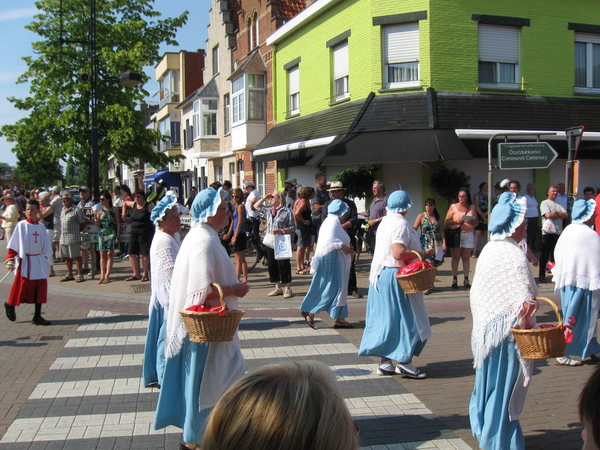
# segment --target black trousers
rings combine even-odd
[[[542,236],[542,249],[540,258],[539,271],[539,277],[543,279],[546,275],[546,265],[549,261],[554,262],[554,250],[557,242],[560,236],[556,234],[546,234]]]
[[[247,225],[248,229],[253,237],[257,240],[261,239],[260,238],[260,218],[256,217],[248,217],[247,220]]]
[[[279,282],[283,284],[291,283],[292,279],[291,264],[289,259],[281,260],[275,260],[274,249],[272,249],[267,247],[268,270],[269,274],[270,282],[275,283]]]
[[[349,275],[348,288],[348,294],[349,294],[357,290],[357,280],[355,266],[355,255],[352,256],[352,261]],[[351,245],[356,253],[357,245],[357,239],[351,236]]]
[[[538,217],[527,218],[527,242],[530,249],[538,249],[539,245],[537,241],[539,231],[538,224]]]

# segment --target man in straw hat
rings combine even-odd
[[[555,292],[560,293],[563,312],[563,322],[569,322],[571,316],[576,319],[572,329],[572,341],[566,345],[565,355],[575,355],[583,360],[589,357],[595,362],[600,361],[600,345],[597,339],[597,323],[599,308],[598,292],[600,288],[600,236],[589,227],[594,224],[596,212],[596,202],[592,200],[587,200],[580,199],[575,202],[572,209],[572,222],[564,230],[559,238],[554,251],[556,264],[552,272],[555,285]],[[557,358],[556,365],[579,366],[583,363],[567,356]]]
[[[480,255],[470,294],[473,327],[471,340],[476,378],[469,409],[472,432],[477,438],[481,449],[500,449],[525,450],[524,438],[518,418],[523,408],[534,362],[522,358],[509,329],[517,324],[522,328],[531,328],[535,323],[534,315],[538,305],[535,299],[538,290],[526,256],[525,238],[527,225],[524,217],[527,207],[525,198],[516,200],[516,193],[506,192],[500,195],[498,203],[492,212],[488,228],[491,234],[490,242],[485,246]]]

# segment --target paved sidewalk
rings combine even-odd
[[[34,308],[28,305],[17,308],[18,322],[10,323],[4,317],[0,331],[0,449],[82,448],[175,448],[180,432],[174,429],[150,435],[149,427],[157,393],[140,386],[140,368],[149,292],[133,292],[148,283],[122,281],[130,274],[129,263],[116,261],[112,284],[100,285],[86,277],[85,283],[59,282],[64,265],[55,267],[59,276],[50,279],[50,298],[43,315],[54,323],[49,327],[36,327],[29,322]],[[361,428],[362,445],[373,449],[436,448],[478,448],[477,441],[469,434],[468,405],[474,377],[470,347],[471,323],[467,292],[463,287],[452,291],[449,260],[438,271],[438,290],[426,298],[434,335],[415,364],[430,375],[426,380],[409,380],[396,377],[379,377],[372,375],[377,366],[373,359],[355,356],[363,330],[366,298],[349,300],[350,320],[358,325],[352,330],[331,330],[331,319],[322,314],[316,333],[303,323],[297,309],[310,282],[310,276],[294,276],[294,298],[287,300],[265,296],[271,288],[265,268],[258,268],[249,275],[253,290],[240,303],[248,312],[240,330],[248,369],[284,358],[321,359],[338,372],[340,386]],[[582,444],[576,409],[577,396],[594,365],[572,368],[554,366],[551,360],[536,361],[535,374],[521,420],[529,449],[580,449]],[[370,260],[362,256],[357,266],[360,290],[365,296]],[[12,274],[0,286],[0,298],[6,299],[12,280]],[[542,321],[555,321],[548,306],[541,309]],[[542,293],[556,300],[548,283],[542,286]]]

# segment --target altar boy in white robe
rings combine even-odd
[[[35,310],[32,322],[37,325],[50,325],[50,321],[45,320],[41,315],[41,305],[47,302],[47,280],[52,262],[52,248],[43,224],[38,222],[39,204],[37,200],[29,200],[26,207],[26,220],[20,221],[15,228],[8,246],[8,253],[6,259],[6,266],[9,271],[15,270],[15,279],[8,300],[5,304],[6,315],[10,321],[16,321],[15,307],[23,303],[35,303]]]

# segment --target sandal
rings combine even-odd
[[[140,280],[140,278],[133,276],[131,276],[127,278],[126,277],[125,281],[136,281]]]
[[[110,277],[109,279],[108,277],[104,279],[103,283],[106,284],[110,283]]]
[[[354,328],[354,324],[347,322],[340,322],[336,320],[333,328]]]
[[[98,284],[103,284],[104,283],[104,279],[101,278],[97,283]]]
[[[75,280],[77,282],[75,283],[80,283],[85,281],[83,275],[78,275]]]
[[[142,282],[146,282],[149,281],[148,272],[144,272],[144,274],[141,279]]]
[[[70,281],[74,280],[74,277],[71,275],[67,275],[65,276],[59,281],[63,282]]]
[[[457,289],[458,287],[457,280],[457,276],[453,276],[452,286],[450,286],[454,289]]]
[[[463,284],[466,289],[469,290],[471,289],[471,286],[469,282],[468,278],[465,278]]]
[[[49,277],[53,277],[57,275],[56,274],[54,270],[51,270],[49,274]]]
[[[302,311],[301,314],[305,319],[309,327],[310,327],[313,329],[315,329],[314,322],[312,318],[310,317],[310,313],[305,311]]]

